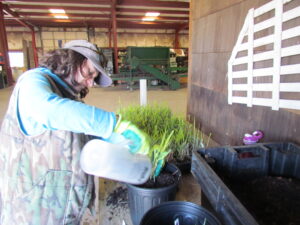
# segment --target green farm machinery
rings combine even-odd
[[[117,81],[126,82],[131,89],[137,84],[140,79],[144,79],[148,80],[148,85],[159,86],[167,86],[173,90],[180,88],[179,78],[186,76],[187,67],[170,67],[170,48],[166,47],[127,47],[126,52],[122,59],[122,66],[120,66],[118,74],[112,74],[112,80]]]

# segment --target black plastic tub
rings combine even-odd
[[[166,202],[159,205],[149,210],[144,216],[140,224],[141,225],[177,225],[175,224],[182,225],[221,225],[220,221],[210,212],[204,208],[196,204],[190,202],[178,201],[172,201],[170,202]]]
[[[158,188],[148,188],[140,187],[135,185],[127,184],[128,192],[128,201],[130,212],[131,217],[133,225],[139,225],[142,218],[147,211],[152,208],[162,203],[167,201],[171,201],[175,200],[176,194],[178,187],[179,182],[181,178],[181,173],[177,166],[173,164],[167,163],[164,169],[165,170],[172,173],[172,174],[176,174],[176,182],[170,186]]]
[[[244,196],[250,196],[251,192],[247,192],[248,184],[260,180],[264,181],[270,178],[275,178],[281,180],[292,180],[297,187],[293,189],[296,195],[291,197],[291,202],[296,202],[297,207],[300,199],[300,183],[299,179],[300,173],[300,147],[292,143],[263,143],[259,144],[242,146],[228,146],[215,148],[201,149],[193,153],[192,160],[192,167],[191,172],[201,187],[201,197],[202,205],[212,211],[220,220],[225,225],[243,225],[274,224],[273,221],[265,221],[266,214],[257,213],[253,207],[246,204]],[[263,196],[251,200],[258,202],[270,193],[266,190]],[[299,212],[295,212],[296,217],[292,224],[300,224],[299,217]],[[245,194],[236,194],[239,187],[245,188]],[[290,224],[287,218],[280,224]],[[290,191],[282,191],[285,193],[278,193],[278,197]],[[286,216],[283,211],[280,216]],[[287,210],[293,207],[288,206]],[[273,213],[275,219],[277,215]],[[268,205],[269,201],[264,203]]]
[[[190,161],[184,162],[178,162],[174,163],[180,170],[182,174],[182,175],[189,174],[191,170],[191,159]]]

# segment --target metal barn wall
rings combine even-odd
[[[244,133],[251,133],[259,128],[265,133],[264,142],[273,141],[291,141],[300,145],[300,111],[296,110],[279,109],[279,111],[272,110],[270,107],[260,106],[256,106],[248,107],[243,104],[235,104],[229,105],[227,99],[227,63],[232,51],[249,9],[258,7],[268,2],[267,0],[191,0],[190,25],[189,70],[188,95],[188,106],[187,111],[189,118],[195,118],[198,127],[207,134],[212,132],[212,139],[222,145],[241,145]],[[300,0],[295,0],[290,4],[295,4],[300,5]],[[292,60],[300,61],[299,56]]]
[[[64,29],[60,28],[51,28],[43,27],[40,31],[36,31],[36,46],[43,49],[45,51],[51,50],[59,47],[58,41],[61,40],[63,44],[67,41],[77,39],[83,39],[90,40],[91,42],[96,44],[100,47],[105,48],[109,47],[109,38],[107,29],[101,28],[96,28],[89,36],[87,28],[68,28]],[[164,46],[173,48],[175,39],[175,30],[157,29],[143,29],[127,30],[123,29],[118,34],[118,47],[137,46]],[[31,34],[26,28],[12,27],[7,27],[8,44],[9,50],[18,50],[22,49],[22,40],[31,41]],[[188,31],[183,31],[179,33],[179,42],[180,48],[188,48]]]

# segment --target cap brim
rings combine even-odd
[[[94,62],[90,59],[93,64],[95,67],[100,73],[98,77],[94,80],[96,84],[100,85],[102,87],[107,87],[111,85],[112,83],[112,79],[110,77],[102,67],[98,64]]]

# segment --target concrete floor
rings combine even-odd
[[[100,178],[97,180],[99,183],[99,190],[96,205],[98,209],[96,221],[94,222],[88,222],[91,220],[85,220],[84,225],[98,224],[105,225],[122,225],[123,220],[126,225],[132,225],[129,213],[127,202],[121,202],[116,206],[107,205],[107,201],[111,193],[119,187],[125,187],[124,185],[118,182]],[[103,89],[101,88],[92,88],[89,94],[85,100],[86,103],[110,111],[116,111],[121,106],[126,106],[132,104],[139,104],[139,90],[129,91],[126,87],[118,86],[116,87],[111,87]],[[158,103],[163,103],[169,106],[175,114],[184,116],[186,114],[187,96],[187,88],[182,88],[175,91],[159,89],[148,91],[148,102],[151,103],[155,102]],[[176,200],[188,201],[200,204],[201,201],[200,196],[200,187],[191,174],[183,176],[179,189],[176,196]],[[7,107],[12,88],[6,88],[4,89],[0,89],[0,124],[1,122]]]

